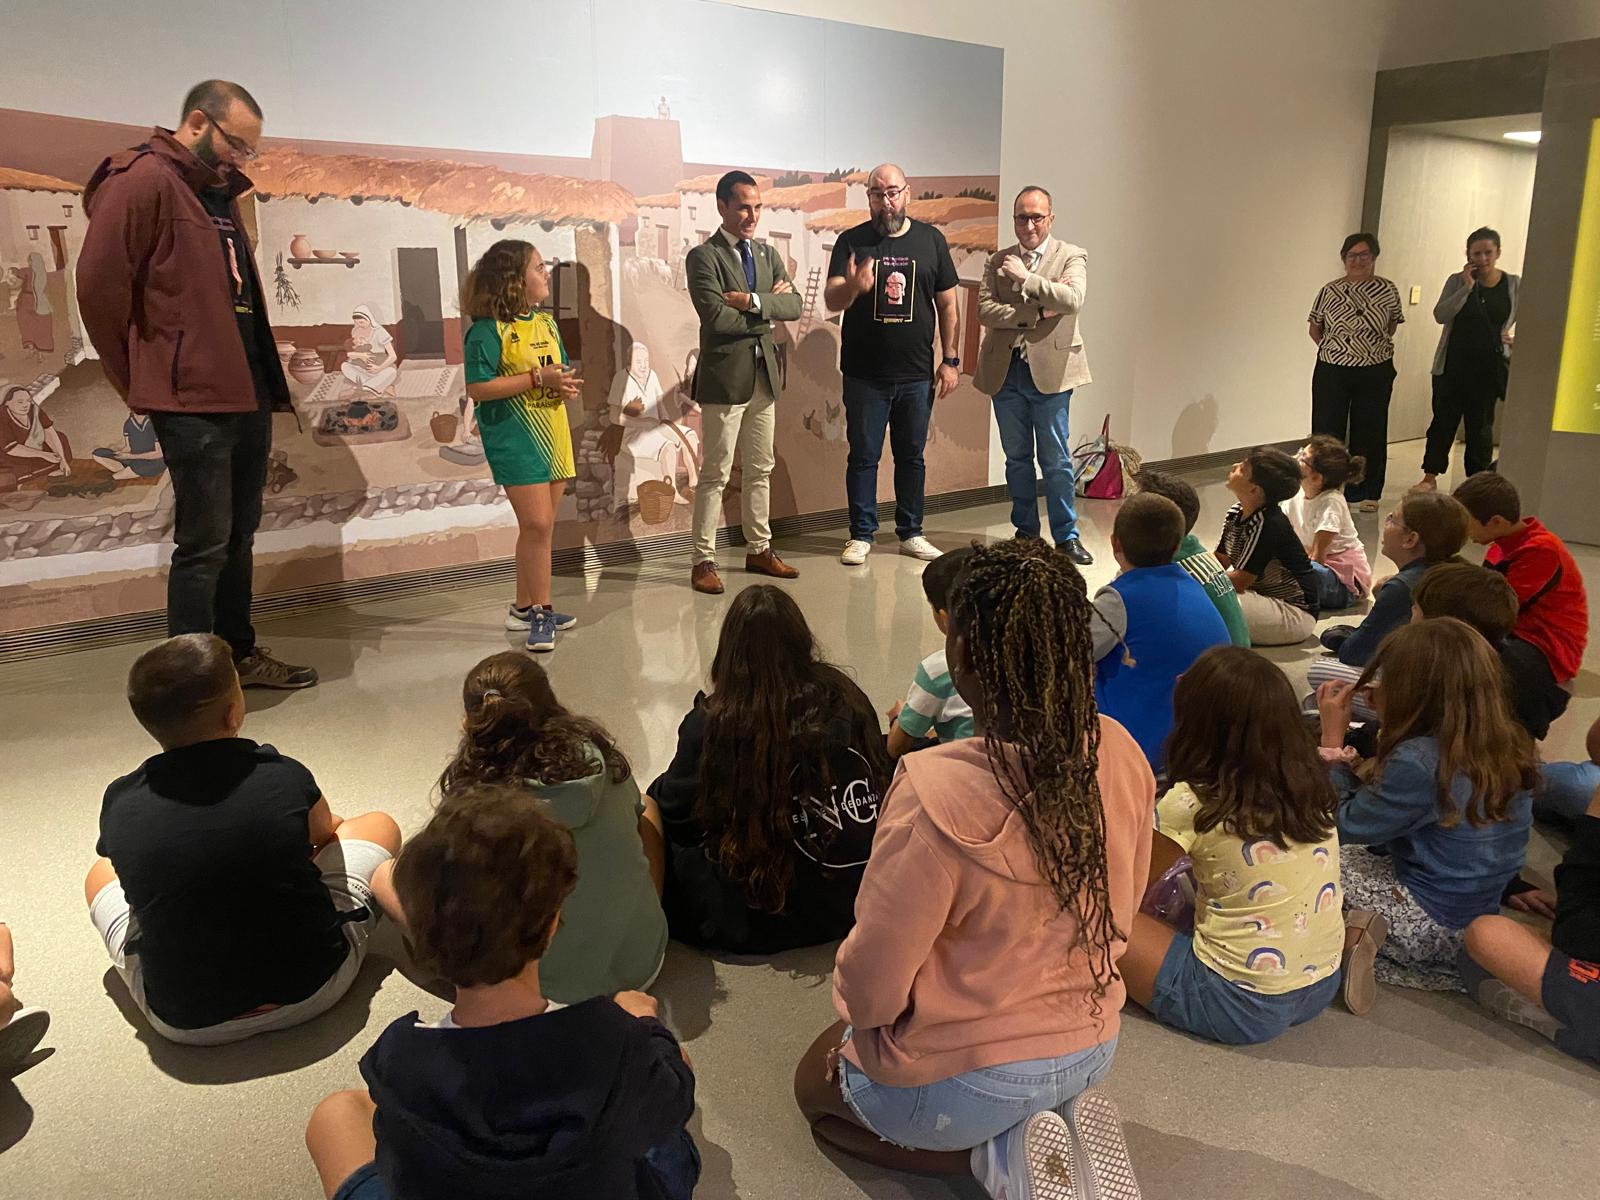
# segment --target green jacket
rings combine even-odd
[[[779,296],[771,291],[777,281],[791,282],[778,251],[758,241],[751,243],[756,275],[755,294],[759,297],[760,313],[732,308],[723,299],[724,292],[749,290],[738,252],[728,244],[719,228],[701,245],[690,250],[686,260],[687,285],[700,320],[700,355],[697,367],[694,400],[700,404],[743,404],[752,397],[756,383],[757,345],[773,398],[777,398],[781,391],[771,321],[799,319],[804,301],[796,290]]]
[[[595,750],[595,773],[580,779],[552,785],[529,779],[529,787],[547,803],[552,816],[571,831],[577,848],[579,884],[562,909],[562,925],[540,963],[540,983],[545,995],[565,1005],[642,987],[656,974],[664,954],[668,935],[666,920],[649,871],[637,825],[645,808],[634,778],[615,783]]]

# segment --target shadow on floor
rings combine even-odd
[[[352,1041],[367,1035],[373,999],[395,964],[385,958],[369,955],[348,992],[330,1011],[299,1027],[260,1035],[221,1047],[189,1046],[168,1042],[154,1031],[136,1007],[116,969],[108,969],[103,980],[104,989],[148,1053],[154,1066],[171,1077],[186,1084],[209,1085],[231,1084],[290,1073],[329,1057]]]
[[[0,1081],[0,1154],[4,1153],[20,1142],[33,1125],[34,1111],[22,1095],[14,1081]]]
[[[1208,1144],[1200,1140],[1161,1132],[1138,1124],[1124,1124],[1124,1130],[1142,1194],[1152,1197],[1182,1197],[1186,1200],[1235,1200],[1242,1196],[1278,1197],[1313,1196],[1320,1200],[1380,1200],[1379,1196],[1299,1165],[1277,1161],[1264,1155]]]

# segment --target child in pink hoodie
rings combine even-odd
[[[817,1135],[841,1149],[892,1167],[972,1172],[994,1197],[1051,1197],[1098,1184],[1100,1196],[1137,1196],[1113,1105],[1087,1089],[1108,1072],[1126,991],[1116,969],[1146,880],[1153,822],[1154,779],[1133,737],[1094,707],[1091,608],[1083,580],[1069,560],[1033,539],[977,548],[954,586],[946,653],[955,686],[973,708],[980,736],[907,756],[886,798],[856,907],[856,926],[838,951],[833,997],[842,1021],[820,1035],[797,1068],[795,1096]]]

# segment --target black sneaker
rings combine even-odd
[[[1095,561],[1092,555],[1082,544],[1078,536],[1074,536],[1057,545],[1057,549],[1066,555],[1071,561],[1080,566],[1092,565]]]
[[[292,665],[274,658],[267,647],[258,646],[235,663],[242,687],[261,687],[285,690],[295,690],[314,686],[318,681],[318,673],[313,667]]]

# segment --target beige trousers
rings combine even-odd
[[[774,466],[775,402],[765,372],[757,366],[755,392],[747,403],[738,405],[706,404],[701,409],[703,458],[693,515],[693,563],[715,561],[715,539],[722,512],[722,497],[736,458],[742,464],[741,521],[748,554],[758,554],[770,548],[769,502],[770,478]]]
[[[1278,646],[1298,644],[1311,636],[1315,629],[1316,619],[1308,612],[1282,601],[1251,591],[1240,593],[1238,598],[1253,646]]]

